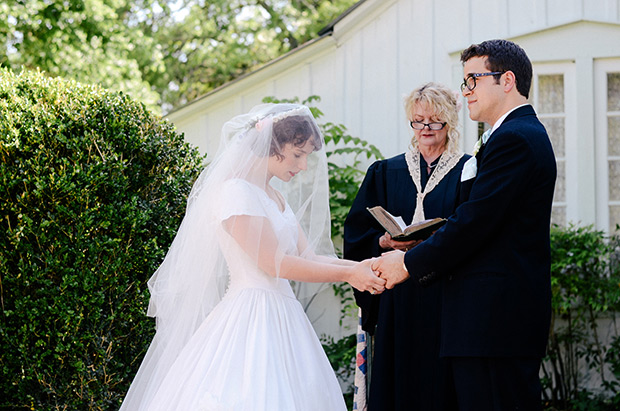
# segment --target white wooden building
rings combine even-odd
[[[620,222],[620,0],[367,0],[359,2],[323,31],[320,36],[249,74],[225,85],[166,115],[189,140],[204,152],[215,154],[222,124],[234,115],[247,111],[266,96],[282,98],[321,96],[319,107],[325,114],[324,120],[344,124],[352,135],[360,137],[374,144],[388,157],[405,151],[411,136],[402,101],[405,94],[426,81],[442,82],[457,91],[463,78],[460,52],[471,44],[494,38],[509,39],[521,45],[527,52],[534,66],[533,88],[530,99],[552,137],[558,164],[558,178],[554,203],[553,221],[559,224],[576,223],[610,231]],[[461,117],[463,128],[462,148],[468,153],[478,136],[478,125],[470,120],[464,107]],[[331,323],[317,326],[318,332],[341,336],[336,317]]]

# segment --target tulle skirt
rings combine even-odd
[[[150,411],[195,411],[262,411],[317,411],[346,410],[340,386],[312,326],[298,301],[277,291],[254,288],[246,288],[227,295],[206,319],[189,342],[165,378],[149,407]]]

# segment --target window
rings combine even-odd
[[[615,230],[616,225],[620,225],[620,71],[616,72],[608,72],[607,75],[607,144],[608,165],[609,211],[610,233]]]
[[[597,142],[597,196],[602,200],[597,212],[597,225],[613,233],[620,224],[620,59],[614,59],[595,61],[595,107]]]
[[[539,64],[534,66],[534,73],[530,95],[530,102],[534,107],[540,120],[547,130],[555,153],[557,165],[557,177],[552,209],[551,223],[564,227],[571,219],[569,200],[570,190],[566,183],[569,179],[567,178],[568,164],[567,145],[571,138],[570,129],[567,124],[571,121],[571,112],[574,108],[570,84],[574,79],[574,63],[560,63],[556,64]]]
[[[539,118],[547,130],[555,152],[557,164],[557,177],[552,212],[552,222],[561,226],[566,225],[566,166],[565,143],[565,120],[564,97],[564,74],[543,74],[537,76],[537,102],[536,107]]]

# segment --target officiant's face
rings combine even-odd
[[[428,149],[432,149],[440,147],[445,147],[447,137],[448,127],[447,123],[441,130],[433,130],[426,124],[437,123],[442,123],[446,122],[446,119],[440,118],[434,110],[427,104],[421,103],[423,104],[415,104],[412,111],[412,122],[417,123],[416,127],[424,127],[420,130],[414,128],[414,135],[418,143],[420,150]]]
[[[308,139],[303,146],[297,146],[287,142],[281,152],[281,156],[279,157],[275,155],[270,156],[268,162],[268,169],[270,176],[274,176],[286,182],[290,181],[297,173],[307,168],[307,157],[316,149],[311,139]]]

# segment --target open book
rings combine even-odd
[[[401,217],[396,217],[392,215],[381,206],[375,206],[367,209],[373,216],[392,237],[393,240],[398,241],[425,240],[435,231],[445,224],[447,220],[444,218],[437,218],[424,220],[407,226]]]

